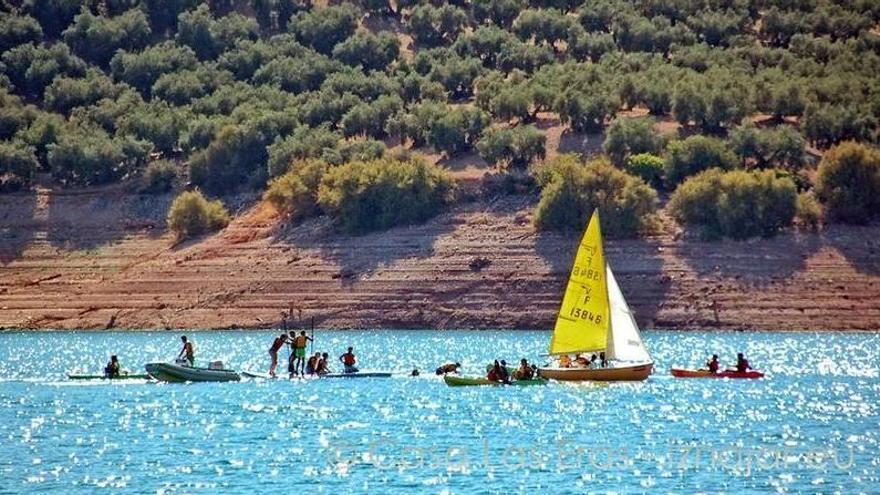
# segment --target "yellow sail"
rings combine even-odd
[[[598,211],[595,210],[577,252],[550,343],[549,354],[561,354],[605,350],[607,342],[610,317],[604,254]]]

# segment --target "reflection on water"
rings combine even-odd
[[[536,332],[318,332],[316,350],[326,350],[335,358],[352,344],[365,368],[397,370],[402,375],[391,379],[327,380],[168,385],[143,382],[83,383],[66,381],[66,371],[99,371],[112,352],[118,354],[124,365],[139,372],[144,362],[171,359],[178,351],[179,335],[168,333],[0,333],[0,492],[31,493],[63,492],[238,493],[290,491],[398,493],[553,492],[685,493],[696,492],[805,492],[878,493],[880,466],[880,336],[853,334],[783,334],[647,332],[646,341],[657,362],[657,373],[643,384],[551,384],[545,387],[448,388],[429,371],[447,358],[461,361],[467,373],[476,373],[493,357],[539,359],[549,334]],[[198,359],[221,359],[236,369],[266,370],[272,332],[193,332]],[[667,375],[670,365],[695,365],[715,351],[728,363],[740,349],[770,377],[759,381],[673,379]],[[402,376],[416,366],[426,372],[420,378]]]

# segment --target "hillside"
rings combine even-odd
[[[292,305],[324,327],[359,328],[550,328],[577,239],[553,234],[537,234],[530,224],[534,198],[517,196],[460,205],[425,224],[356,237],[337,234],[322,217],[295,227],[283,227],[263,205],[241,197],[242,213],[223,233],[178,246],[164,229],[163,214],[171,197],[140,196],[111,191],[48,193],[0,196],[0,230],[5,236],[0,258],[0,328],[168,328],[269,327],[277,324],[282,311]],[[685,240],[674,227],[644,240],[608,241],[608,256],[641,325],[650,328],[744,328],[797,330],[880,329],[880,227],[831,226],[820,234],[782,234],[773,239],[742,242],[704,242]],[[477,271],[469,265],[481,258],[486,266]]]

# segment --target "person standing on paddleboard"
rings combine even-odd
[[[270,356],[271,360],[269,371],[269,375],[273,377],[276,376],[276,370],[278,362],[278,352],[288,341],[287,335],[285,333],[281,333],[273,342],[268,352]]]
[[[304,377],[305,373],[306,359],[306,350],[308,343],[312,338],[307,336],[305,331],[303,329],[298,336],[294,337],[292,345],[294,354],[293,369],[293,375],[299,374]]]

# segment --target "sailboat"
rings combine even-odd
[[[608,363],[607,367],[562,366],[559,361],[538,369],[540,376],[549,379],[569,381],[635,381],[644,380],[652,373],[653,361],[642,340],[637,323],[604,256],[599,216],[597,209],[593,214],[578,249],[550,342],[549,355],[557,357],[581,354],[597,354],[603,352]]]

